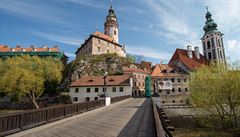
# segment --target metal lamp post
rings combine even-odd
[[[109,72],[105,72],[104,77],[104,96],[107,97],[107,85],[106,80],[108,73]]]

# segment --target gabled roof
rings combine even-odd
[[[169,77],[180,76],[184,73],[181,73],[174,69],[174,68],[167,64],[157,64],[154,68],[154,69],[151,74],[152,77]]]
[[[122,67],[124,73],[135,73],[133,72],[137,73],[135,72],[140,73],[150,74],[150,72],[139,68],[132,68],[126,67]]]
[[[203,65],[208,65],[209,63],[207,59],[202,55],[200,53],[200,59],[196,58],[195,53],[196,52],[192,51],[192,58],[188,57],[187,50],[183,49],[176,49],[175,53],[174,54],[168,64],[173,65],[173,62],[178,61],[182,62],[183,64],[191,70],[196,70],[196,69],[201,67]]]
[[[35,47],[37,48],[33,47],[28,47],[24,48],[20,46],[16,46],[15,48],[12,48],[6,45],[0,45],[0,52],[33,52],[31,51],[38,52],[46,52],[44,51],[53,52],[58,52],[60,51],[58,47],[49,48],[47,47]]]
[[[80,87],[97,86],[104,86],[104,77],[102,76],[84,76],[82,77],[78,80],[74,82],[69,86],[71,87]],[[126,75],[122,75],[120,76],[107,76],[106,81],[107,86],[129,86],[131,85],[130,81],[130,77]]]

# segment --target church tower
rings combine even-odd
[[[203,51],[204,55],[207,59],[209,61],[220,62],[225,63],[225,54],[223,40],[223,34],[217,29],[217,25],[212,18],[212,16],[210,12],[209,13],[208,9],[207,7],[207,12],[205,17],[206,19],[205,25],[203,28],[204,32],[205,32],[202,38],[201,37],[203,47]]]
[[[104,27],[105,33],[105,34],[113,38],[114,42],[117,43],[118,43],[118,27],[119,25],[117,21],[117,17],[113,8],[112,9],[112,4],[111,6],[108,12],[109,12],[106,18],[106,20],[104,24],[105,28]]]

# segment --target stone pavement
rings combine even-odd
[[[59,124],[38,130],[32,130],[29,134],[25,134],[17,133],[10,136],[15,137],[21,137],[19,136],[26,137],[151,137],[156,136],[155,133],[154,119],[152,111],[152,107],[150,99],[140,98],[135,98],[133,99],[128,99],[127,101],[123,101],[103,108],[96,111],[91,111],[85,114],[79,114],[80,116]]]

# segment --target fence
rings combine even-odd
[[[163,111],[159,109],[154,101],[153,102],[153,109],[155,124],[157,137],[172,137],[171,133],[169,132],[169,128],[167,124],[167,121],[162,114],[161,116],[161,114]]]
[[[81,113],[101,107],[105,106],[105,100],[103,99],[104,100],[100,100],[85,102],[73,104],[55,106],[51,107],[42,108],[35,110],[28,110],[23,112],[4,115],[0,117],[0,136],[3,136],[11,134],[16,132],[34,127],[51,122],[68,117],[72,116],[73,115]],[[114,103],[125,99],[131,97],[129,96],[124,96],[120,97],[116,97],[112,98],[112,103]]]
[[[125,95],[127,96],[122,96],[111,98],[111,104],[118,102],[131,97],[131,95]]]

